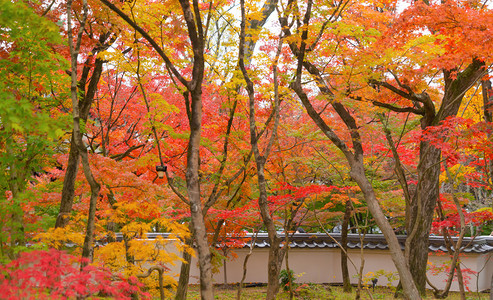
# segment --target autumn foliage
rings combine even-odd
[[[184,256],[167,250],[172,247],[186,254],[194,253],[191,243],[206,251],[234,256],[234,249],[245,246],[245,233],[295,231],[298,226],[316,232],[344,228],[356,233],[381,232],[375,221],[379,208],[392,234],[411,234],[414,222],[420,226],[416,241],[424,241],[429,234],[474,235],[491,233],[493,182],[493,143],[491,71],[493,60],[493,10],[480,1],[409,1],[379,0],[357,1],[255,1],[241,4],[243,21],[236,3],[229,1],[123,1],[93,0],[72,2],[15,0],[1,2],[0,14],[0,299],[52,298],[157,296],[160,291],[158,273],[142,277],[152,265],[164,269],[165,296],[172,297],[177,286],[177,277],[169,271],[172,266],[185,263]],[[91,260],[78,259],[89,235]],[[147,234],[167,232],[171,237],[146,242]],[[96,195],[87,175],[90,171],[99,188]],[[167,166],[166,174],[159,178],[156,166]],[[202,238],[198,240],[196,222],[201,221]],[[73,123],[80,127],[80,142],[76,139]],[[220,254],[214,258],[215,270],[222,263]],[[88,224],[94,220],[93,234],[88,234]],[[421,260],[419,269],[425,272],[426,262]],[[79,49],[69,49],[69,38]],[[91,197],[95,215],[90,216]],[[416,199],[424,199],[424,210]],[[461,221],[468,227],[461,231]]]
[[[52,249],[50,250],[36,250],[22,253],[18,258],[0,267],[0,296],[5,299],[71,299],[77,297],[106,296],[113,297],[117,299],[132,299],[132,295],[138,295],[146,300],[150,295],[141,291],[142,285],[134,276],[127,279],[112,272],[107,269],[95,267],[90,265],[80,269],[80,257],[76,257],[59,250]]]

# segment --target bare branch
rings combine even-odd
[[[423,115],[426,113],[422,110],[424,109],[417,109],[413,107],[398,107],[390,104],[384,103],[377,101],[373,100],[375,101],[370,101],[376,106],[377,106],[388,109],[395,112],[404,113],[413,113],[419,115]]]
[[[168,171],[165,172],[168,183],[168,184],[172,190],[179,198],[182,202],[189,206],[191,205],[190,201],[175,187],[174,182],[174,178],[169,175]]]

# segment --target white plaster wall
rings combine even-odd
[[[294,273],[300,275],[296,280],[300,283],[341,283],[342,279],[339,249],[319,248],[292,248],[289,253],[289,264]],[[493,271],[493,259],[491,254],[465,254],[461,256],[463,268],[469,268],[478,273],[470,276],[470,282],[468,286],[471,291],[481,291],[489,289]],[[267,282],[267,272],[268,248],[255,248],[252,255],[249,259],[247,267],[247,274],[245,282]],[[388,272],[397,272],[388,251],[382,250],[370,250],[365,249],[363,253],[365,261],[363,275],[381,270]],[[228,283],[240,282],[243,271],[243,260],[250,249],[236,249],[237,258],[226,261]],[[358,280],[356,275],[359,270],[361,262],[360,249],[349,249],[349,255],[358,270],[348,261],[348,266],[352,284],[356,284]],[[434,275],[428,272],[428,279],[438,288],[444,288],[446,279],[448,274],[444,272]],[[199,271],[195,257],[192,262],[190,275],[190,283],[195,284],[199,283]],[[431,253],[429,257],[430,263],[437,265],[449,261],[448,256]],[[219,283],[224,283],[223,267],[219,267],[219,272],[214,274],[214,282]],[[377,285],[395,285],[399,282],[395,280],[390,282],[383,276],[379,276]],[[178,276],[180,269],[180,264],[170,266],[172,275]],[[458,285],[456,281],[451,286],[451,291],[458,291]],[[285,261],[282,268],[285,269]]]
[[[464,254],[460,256],[462,269],[464,274],[469,277],[466,284],[468,289],[473,292],[480,291],[489,290],[492,277],[493,264],[492,253],[487,254]],[[448,275],[449,274],[444,271],[437,275],[433,276],[429,270],[428,277],[432,284],[439,288],[443,288]],[[443,255],[431,254],[429,257],[429,263],[438,266],[442,264],[450,265],[451,259],[447,256]],[[451,287],[451,291],[459,291],[459,286],[456,279],[454,280]],[[463,269],[469,269],[473,271],[473,273],[468,272]]]
[[[481,291],[490,290],[491,285],[493,276],[493,252],[488,254],[483,254],[478,257],[476,269],[478,270],[479,274],[478,278],[474,280],[472,288],[475,292],[476,290]]]

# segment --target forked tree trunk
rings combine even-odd
[[[80,155],[74,135],[74,131],[72,131],[68,161],[65,175],[63,185],[59,213],[56,220],[55,228],[64,227],[68,224],[72,210],[73,204],[76,178],[78,171],[80,159]],[[87,89],[86,88],[87,77],[93,64],[90,63],[90,59],[88,57],[82,71],[82,75],[77,85],[78,89],[78,93],[77,97],[78,101],[79,117],[82,121],[86,122],[88,118],[91,106],[94,100],[103,69],[104,60],[97,58],[95,62],[93,70]],[[116,35],[112,37],[109,41],[105,41],[109,38],[110,33],[100,35],[98,46],[92,49],[93,56],[99,52],[108,49],[116,39]]]
[[[419,163],[417,168],[418,178],[417,190],[407,210],[406,220],[408,236],[412,247],[405,250],[409,252],[409,266],[413,275],[414,280],[422,296],[426,293],[426,270],[428,258],[429,244],[428,240],[435,209],[439,195],[439,182],[441,155],[441,150],[432,145],[427,140],[420,143],[419,158]],[[466,92],[485,74],[484,63],[478,60],[474,60],[464,70],[453,76],[452,71],[443,71],[445,84],[444,90],[444,94],[440,108],[436,114],[434,106],[428,94],[424,92],[420,94],[420,100],[424,100],[425,114],[421,120],[421,127],[423,130],[431,126],[436,126],[448,117],[457,115],[459,109],[463,98]]]
[[[417,299],[421,299],[420,294],[414,282],[410,269],[407,264],[399,242],[393,230],[386,217],[383,213],[376,198],[373,188],[364,173],[364,167],[361,160],[350,163],[351,167],[350,175],[357,183],[363,193],[369,209],[378,227],[379,227],[386,239],[392,259],[398,271],[404,290],[406,297],[411,300]]]
[[[205,300],[213,300],[211,257],[206,231],[201,200],[199,176],[200,160],[199,151],[200,147],[202,116],[202,86],[204,78],[205,62],[204,58],[205,40],[206,39],[199,1],[179,0],[188,35],[193,52],[191,80],[187,80],[178,70],[158,43],[141,27],[136,24],[132,19],[116,6],[107,0],[99,0],[116,13],[135,30],[145,38],[161,57],[170,73],[186,88],[184,95],[190,129],[190,133],[187,152],[186,182],[191,218],[192,231],[197,248],[200,272],[201,297]]]
[[[268,279],[266,300],[271,300],[275,299],[277,294],[279,291],[279,278],[283,252],[280,247],[281,238],[278,236],[276,228],[270,212],[267,200],[267,193],[265,176],[264,171],[265,159],[259,155],[256,141],[254,141],[252,137],[252,146],[257,148],[256,152],[258,184],[260,193],[258,203],[260,212],[264,225],[267,230],[270,245],[267,265]],[[250,105],[253,105],[252,100]]]
[[[266,22],[268,18],[276,8],[277,0],[267,0],[263,6],[261,10],[261,18],[257,19],[251,20],[248,28],[249,33],[246,35],[251,38],[247,41],[246,41],[243,49],[244,53],[245,60],[249,62],[254,50],[256,44],[257,38],[250,33],[259,28],[262,28]],[[189,266],[182,266],[182,272],[180,273],[180,277],[176,299],[185,299],[189,277]],[[206,203],[202,213],[205,215],[210,207],[213,203]],[[238,85],[237,92],[240,90]],[[157,47],[153,45],[154,49]]]
[[[267,190],[267,184],[265,176],[265,165],[276,136],[279,123],[279,102],[280,104],[277,76],[277,62],[279,58],[283,41],[281,38],[280,40],[273,66],[274,96],[274,123],[270,137],[263,153],[260,152],[259,141],[260,135],[257,131],[255,103],[255,93],[254,84],[250,78],[247,69],[247,65],[245,53],[245,48],[247,21],[245,9],[245,0],[240,0],[241,16],[241,24],[239,54],[239,66],[246,84],[246,90],[248,95],[250,135],[250,144],[255,157],[259,194],[258,203],[261,216],[265,227],[267,231],[270,245],[269,249],[268,268],[268,282],[266,300],[274,300],[279,290],[279,276],[283,253],[280,248],[280,244],[281,240],[277,233],[274,222],[270,212],[267,199],[268,195]]]
[[[410,248],[405,250],[409,252],[409,267],[419,291],[423,296],[426,292],[426,270],[428,258],[429,241],[428,240],[436,204],[439,196],[439,185],[440,165],[441,151],[427,142],[420,142],[420,164],[418,167],[418,185],[417,190],[410,204],[407,226],[407,229]]]
[[[99,196],[100,186],[96,181],[91,171],[88,158],[87,150],[82,140],[82,137],[80,129],[80,117],[77,93],[77,63],[81,40],[83,34],[88,12],[87,1],[83,0],[83,14],[80,23],[75,45],[73,44],[72,22],[72,0],[67,0],[67,23],[68,41],[71,59],[71,94],[72,106],[74,139],[78,148],[79,153],[81,157],[84,174],[90,186],[91,190],[90,202],[88,216],[86,231],[82,253],[82,257],[89,260],[92,255],[92,248],[94,236],[95,219],[95,215],[97,200]],[[86,260],[81,263],[81,268],[87,265],[88,261]]]

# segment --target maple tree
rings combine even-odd
[[[92,156],[91,164],[92,164],[91,168],[96,167],[98,171],[96,180],[108,184],[103,187],[101,195],[98,195],[98,197],[102,196],[106,199],[113,199],[122,200],[122,196],[130,198],[134,201],[137,200],[142,199],[142,192],[137,198],[136,196],[135,190],[133,194],[128,192],[133,189],[132,184],[136,187],[140,185],[142,187],[142,183],[145,183],[146,190],[155,192],[149,196],[151,196],[157,191],[156,186],[151,183],[153,182],[146,182],[142,181],[142,177],[139,181],[140,174],[135,174],[132,167],[127,164],[123,163],[118,164],[111,160],[106,159],[106,160],[99,155],[94,153],[89,153],[89,156]],[[50,205],[53,205],[54,201],[59,201],[58,197],[54,197],[53,193],[38,193],[46,187],[51,189],[49,186],[57,183],[52,181],[55,180],[55,176],[63,175],[58,170],[59,167],[41,169],[37,164],[37,159],[35,156],[36,160],[30,159],[36,171],[40,172],[50,172],[46,174],[40,173],[34,173],[34,175],[37,175],[35,179],[31,179],[28,177],[30,180],[36,180],[38,183],[36,189],[33,189],[28,184],[29,192],[38,194],[43,200],[41,205],[27,198],[27,201],[24,202],[22,206],[22,210],[16,210],[16,215],[20,215],[24,214],[24,221],[31,219],[35,221],[40,221],[39,213],[43,211],[47,211],[51,210]],[[43,238],[42,236],[42,241],[50,245],[58,248],[63,246],[66,243],[74,243],[79,246],[81,246],[81,242],[80,237],[77,233],[83,231],[83,227],[85,222],[85,218],[83,214],[78,213],[73,219],[73,224],[69,224],[66,231],[56,230],[47,232]],[[41,109],[48,111],[49,106],[40,105],[43,102],[39,102],[37,109],[39,112],[33,115],[32,121],[38,124],[36,124],[40,136],[47,142],[51,142],[52,136],[60,137],[60,132],[56,127],[52,125],[52,121],[57,122],[58,120],[54,118],[52,119],[44,117],[42,113]],[[79,90],[84,89],[84,86],[86,79],[84,79],[90,71],[90,67],[86,68],[86,67],[91,65],[94,57],[88,59],[85,63],[85,65],[82,69],[82,79],[79,80],[78,88]],[[129,146],[130,150],[126,149],[123,149],[123,153],[119,153],[122,147],[114,149],[110,152],[105,150],[105,155],[114,155],[118,162],[118,158],[122,159],[127,155],[131,153],[132,150],[136,150]],[[90,137],[91,132],[90,131],[93,127],[89,126],[93,123],[88,122],[84,128],[84,129],[89,131],[85,137],[89,138],[89,146],[96,146],[90,148],[93,152],[97,152],[99,147],[90,141],[91,135]],[[56,79],[60,84],[64,83],[66,84],[68,78],[66,76],[64,67],[57,65],[58,72],[60,79]],[[157,218],[156,213],[148,214],[149,211],[155,210],[156,207],[150,206],[148,211],[142,211],[142,214],[138,214],[134,213],[132,218],[140,218],[147,213],[147,217]],[[140,205],[137,210],[136,203],[135,202],[133,209],[130,209],[130,205],[124,206],[122,202],[120,205],[115,205],[122,211],[130,212],[136,210],[140,211],[142,208]],[[84,184],[80,185],[81,181],[80,175],[78,181],[79,182],[78,191],[80,198],[83,198],[85,188],[88,186]],[[25,235],[30,236],[34,236],[32,231],[36,232],[36,228],[29,228],[29,230],[25,229],[19,236]],[[87,209],[86,203],[75,203],[75,210],[77,211]],[[92,92],[92,98],[97,91],[94,85],[97,85],[97,80],[93,81],[94,77],[92,77],[91,83],[88,84],[93,87]],[[96,229],[95,237],[100,237],[104,235],[100,224]],[[58,87],[55,87],[52,86],[52,93],[54,97],[58,96],[53,90],[62,89],[60,90],[67,89],[67,85]],[[127,221],[122,221],[122,219],[118,219],[112,218],[111,222],[115,223],[121,226]],[[59,37],[58,28],[54,27],[56,29],[51,28],[48,32],[52,32],[54,36]],[[62,167],[64,164],[64,159],[57,153],[55,157],[59,158],[58,162]],[[41,144],[35,144],[33,139],[27,141],[28,148],[29,147],[38,145],[41,146]],[[18,201],[20,200],[17,193],[15,199],[9,196],[9,191],[4,194],[10,199],[9,201],[13,200]],[[17,116],[13,112],[10,118],[20,117],[21,120],[27,118],[27,115]],[[40,85],[36,93],[42,94],[45,90],[44,89],[45,87]],[[38,147],[37,151],[38,151],[37,155],[44,154],[50,154]],[[51,53],[52,49],[48,47],[46,50],[48,58],[52,58]],[[27,164],[25,170],[26,174],[30,175],[29,172],[32,172],[33,167],[27,167]],[[53,60],[56,64],[60,59],[63,63],[63,58],[55,56]],[[62,213],[63,217],[62,219],[57,219],[60,220],[66,221],[70,219],[64,217],[67,217],[67,211],[66,213]],[[45,134],[41,131],[46,130],[45,125],[49,131],[52,135],[49,135]],[[90,241],[86,243],[89,246],[85,249],[92,249],[92,242]],[[31,128],[29,133],[33,138],[36,134]],[[19,121],[13,122],[8,121],[7,125],[15,125]],[[105,215],[98,212],[98,216],[94,216],[97,218],[105,217]],[[93,137],[97,136],[97,132],[99,129],[98,127],[93,133],[92,131]],[[52,75],[48,73],[49,76],[47,77],[50,81],[54,79]],[[93,238],[94,234],[90,232],[85,235]],[[125,187],[124,182],[126,179],[128,183],[131,182],[130,185]],[[114,176],[116,174],[120,175],[120,179],[125,179],[122,181],[118,182],[118,176]],[[14,245],[21,245],[15,240],[13,240],[12,243]],[[14,247],[8,247],[9,252],[14,251]],[[65,103],[61,102],[59,106],[63,109]],[[86,116],[88,115],[89,107],[85,107],[86,111]],[[53,42],[54,41],[58,43],[60,41],[51,39],[47,41]],[[49,96],[45,96],[41,99],[43,99],[50,100]],[[118,167],[120,170],[128,170],[123,173],[118,171]],[[7,115],[4,119],[2,116],[2,120],[8,120],[9,118]],[[10,27],[14,27],[8,23],[4,26]],[[23,110],[29,109],[29,106],[24,106]],[[8,73],[8,67],[2,70]],[[19,145],[23,144],[18,138],[16,142],[20,142]],[[11,55],[15,53],[13,52],[9,53],[5,51],[5,53]],[[98,72],[101,72],[101,70],[91,73],[94,75]],[[26,186],[26,184],[22,182],[22,187]],[[2,242],[2,251],[5,245]],[[48,64],[46,70],[50,71]],[[115,180],[108,180],[108,178],[117,179]],[[93,209],[93,214],[96,214],[95,209]],[[32,34],[38,34],[35,30]],[[168,226],[169,230],[172,230],[172,227]],[[6,90],[7,94],[12,91]],[[5,211],[6,215],[11,212]],[[70,206],[68,212],[73,208]],[[69,166],[70,164],[71,158],[69,158]],[[96,59],[96,64],[98,63],[98,59]],[[105,114],[107,111],[109,109],[105,109]],[[73,231],[76,231],[76,234],[73,234]],[[40,30],[44,29],[40,26]],[[33,117],[37,115],[37,119]],[[71,181],[67,179],[65,182]],[[15,194],[18,190],[14,190]],[[75,75],[75,72],[70,73]],[[7,166],[6,170],[10,169]],[[25,180],[19,177],[18,179]],[[61,97],[66,97],[66,93],[65,95]],[[75,181],[71,183],[74,185]],[[149,183],[151,187],[149,190]],[[63,199],[62,201],[62,208],[63,206]],[[3,14],[6,16],[9,14]],[[100,63],[98,67],[101,67]],[[12,84],[11,87],[15,87]],[[28,124],[26,121],[24,124]],[[74,145],[73,141],[71,145]],[[54,204],[59,204],[59,202]],[[114,205],[116,203],[111,203]],[[124,207],[126,209],[121,209]],[[2,215],[4,212],[2,210]],[[108,38],[108,35],[105,37]],[[84,110],[84,107],[81,108]],[[63,211],[63,208],[60,210]],[[28,133],[26,130],[26,134]],[[162,224],[159,226],[163,226]],[[165,259],[165,263],[167,263]],[[35,190],[39,189],[38,191]],[[1,240],[5,241],[4,239]]]
[[[132,299],[132,297],[139,296],[146,300],[150,295],[141,290],[141,286],[135,277],[127,279],[119,276],[118,281],[113,280],[114,274],[106,269],[95,267],[88,265],[80,269],[77,267],[81,263],[81,259],[54,249],[47,251],[39,250],[23,253],[16,259],[1,267],[0,280],[1,296],[10,299],[69,299],[75,297],[88,297],[96,295],[103,295],[123,299]]]
[[[265,175],[265,164],[267,160],[277,133],[277,129],[279,122],[279,112],[280,98],[277,80],[277,61],[279,56],[283,41],[280,40],[276,57],[273,63],[274,85],[274,92],[273,115],[274,123],[271,135],[262,153],[259,146],[259,137],[256,118],[257,114],[255,108],[255,89],[254,84],[246,68],[245,59],[244,47],[246,36],[246,19],[245,2],[241,1],[241,11],[242,19],[240,36],[239,57],[239,64],[243,77],[245,80],[249,103],[250,142],[256,163],[257,176],[259,192],[259,196],[258,203],[263,222],[267,230],[269,237],[268,279],[267,294],[266,299],[274,299],[279,289],[279,276],[280,268],[284,255],[280,249],[280,241],[274,221],[268,207],[267,196],[268,198]]]
[[[336,46],[328,50],[344,48],[344,56],[338,65],[336,50],[332,52],[335,70],[322,72],[317,69],[317,63],[325,63],[314,56],[313,63],[303,61],[303,67],[315,77],[319,90],[333,101],[346,98],[362,101],[366,101],[374,94],[380,101],[370,101],[376,106],[402,113],[415,113],[424,116],[421,123],[423,129],[436,124],[440,119],[457,110],[464,93],[485,74],[485,62],[488,58],[484,49],[471,48],[464,51],[464,59],[471,57],[472,63],[465,69],[450,70],[451,66],[462,58],[455,52],[441,52],[442,46],[448,50],[462,37],[438,39],[432,34],[454,35],[455,22],[439,31],[434,28],[424,32],[412,31],[421,26],[434,26],[436,19],[430,15],[436,13],[445,19],[454,14],[482,14],[482,20],[487,21],[491,13],[487,10],[476,11],[477,7],[469,7],[465,9],[457,3],[448,2],[442,6],[434,4],[430,6],[417,1],[401,14],[396,25],[389,31],[386,22],[360,25],[360,30],[345,31],[352,20],[344,22],[345,17],[336,22],[326,17],[321,27],[312,26],[314,31],[320,33],[308,35],[308,29],[298,31],[297,39],[303,32],[308,55],[316,50],[321,37],[331,37],[324,42],[335,40]],[[421,142],[418,169],[417,192],[412,195],[418,199],[409,197],[409,191],[405,191],[408,201],[406,213],[408,238],[406,244],[412,272],[420,292],[424,294],[425,272],[427,257],[427,241],[436,199],[431,192],[438,193],[438,173],[432,174],[431,170],[439,170],[440,151],[431,149],[426,142]],[[443,68],[445,76],[445,90],[440,109],[436,115],[429,93],[417,94],[412,91],[414,87],[419,89],[417,79],[410,88],[411,77],[426,75],[432,78],[437,71],[437,66]],[[361,16],[371,17],[373,21],[385,19],[396,12],[395,3],[388,3],[378,6],[352,7],[345,16],[354,16],[354,20],[362,22]],[[352,110],[337,103],[330,103],[351,130],[352,144],[356,152],[363,153],[364,148],[355,123],[350,115]],[[301,98],[307,108],[308,112],[333,142],[341,148],[345,148],[342,140],[332,134],[330,127],[325,126],[319,112],[312,109],[307,97],[302,95]],[[412,101],[414,107],[400,107],[394,97],[389,96],[393,93]],[[380,60],[384,61],[381,77],[393,79],[397,87],[379,78],[375,71],[379,69]],[[291,47],[294,54],[303,55],[301,48],[292,42]],[[469,29],[482,31],[484,25],[474,24]],[[414,19],[418,14],[423,14],[427,21]],[[295,84],[293,86],[298,95],[302,94],[300,87]],[[408,64],[406,60],[416,62],[421,68],[415,69],[413,63]],[[406,189],[406,180],[400,172],[401,182]],[[423,214],[416,219],[416,211],[422,209]],[[283,27],[289,28],[286,18],[280,20],[284,23]],[[471,19],[464,17],[459,21],[467,23]],[[383,48],[395,42],[397,47]],[[350,108],[359,107],[357,103],[350,104]],[[330,74],[329,81],[322,77],[326,74]],[[395,35],[395,27],[403,31]],[[399,75],[406,79],[405,83],[399,79]],[[348,152],[350,165],[352,153]],[[423,59],[430,63],[424,63],[417,59]],[[440,91],[429,89],[438,95]],[[395,49],[401,52],[394,56]],[[381,39],[385,42],[372,43]],[[333,32],[326,28],[336,28]],[[329,16],[337,15],[337,11]],[[475,53],[465,53],[470,50]],[[430,206],[420,206],[424,203]],[[374,88],[373,92],[367,88]]]
[[[49,163],[49,157],[66,127],[63,123],[64,114],[56,112],[55,108],[58,101],[65,101],[67,81],[60,69],[68,67],[62,56],[52,51],[52,47],[59,47],[62,42],[56,25],[35,14],[32,8],[22,2],[9,2],[1,6],[0,29],[2,40],[0,47],[0,71],[2,78],[0,85],[1,106],[0,113],[0,140],[1,190],[0,197],[2,205],[1,215],[3,220],[10,220],[5,225],[2,221],[2,254],[6,249],[9,257],[14,258],[14,248],[25,246],[25,235],[28,231],[23,208],[29,204],[30,195],[28,191],[29,181]],[[18,26],[21,22],[25,26]]]
[[[393,261],[399,273],[407,297],[414,299],[419,298],[419,294],[414,283],[394,232],[384,215],[380,207],[373,188],[365,173],[363,158],[364,151],[361,136],[355,119],[351,113],[342,103],[337,100],[336,96],[323,77],[320,69],[305,57],[305,53],[311,52],[317,44],[318,40],[308,41],[308,27],[311,16],[313,1],[308,1],[304,15],[299,13],[298,31],[300,42],[299,46],[294,40],[290,45],[291,50],[298,60],[295,81],[291,83],[291,87],[296,93],[302,102],[311,118],[324,133],[344,154],[351,168],[350,176],[357,182],[365,197],[368,207],[387,240]],[[321,116],[313,106],[301,83],[303,69],[306,69],[317,83],[320,90],[323,95],[331,98],[330,103],[334,110],[343,121],[349,132],[352,145],[348,146],[344,140],[340,138]],[[285,14],[280,19],[285,35],[292,36],[288,21],[289,15]],[[333,9],[335,10],[326,22],[330,22],[332,17],[336,16],[339,10],[344,8],[341,3]],[[288,8],[288,12],[296,6],[294,0]]]
[[[458,117],[450,117],[446,119],[439,125],[425,130],[423,138],[442,151],[444,159],[440,181],[448,193],[441,194],[436,208],[438,216],[432,224],[432,231],[442,235],[447,239],[448,250],[451,260],[447,285],[442,292],[435,288],[435,296],[442,298],[447,296],[455,272],[463,296],[465,292],[463,274],[460,264],[460,252],[452,249],[460,249],[463,238],[467,233],[474,237],[481,233],[483,225],[487,224],[493,216],[490,207],[484,207],[474,211],[474,207],[467,191],[469,186],[482,188],[487,191],[490,187],[487,183],[489,176],[487,166],[490,159],[490,140],[488,136],[491,129],[488,122],[481,121],[476,115],[475,119],[465,119]],[[468,111],[475,110],[474,104],[468,101],[467,105],[463,105],[462,116],[467,115]],[[448,237],[459,236],[455,243]],[[468,186],[464,192],[458,192],[460,188],[464,189],[464,185]],[[469,206],[467,211],[463,206]],[[471,100],[475,99],[473,94]],[[471,229],[476,228],[476,232]],[[467,230],[468,226],[471,230]]]
[[[201,294],[204,299],[213,299],[211,266],[210,257],[210,251],[208,246],[202,208],[200,193],[200,184],[198,176],[200,155],[199,153],[201,133],[202,117],[202,84],[204,76],[204,48],[205,38],[201,15],[198,1],[194,1],[192,5],[187,1],[180,1],[180,4],[190,40],[193,53],[193,65],[192,69],[191,80],[187,80],[176,68],[171,61],[168,56],[149,34],[140,27],[129,17],[117,7],[107,1],[101,1],[118,14],[148,41],[160,55],[167,67],[177,79],[186,89],[183,95],[187,108],[190,131],[187,154],[186,178],[187,184],[188,202],[190,206],[192,225],[192,230],[198,247],[198,251],[200,266]]]
[[[167,175],[168,183],[181,200],[191,208],[192,226],[195,241],[199,246],[199,260],[201,264],[202,295],[207,298],[212,296],[210,265],[210,257],[203,219],[209,209],[217,200],[223,192],[223,189],[218,189],[219,184],[222,184],[222,173],[226,163],[228,147],[228,138],[234,115],[236,104],[234,104],[229,119],[223,153],[225,157],[220,160],[219,175],[208,199],[202,208],[200,189],[201,180],[198,176],[199,162],[199,156],[202,157],[199,165],[203,165],[205,157],[200,154],[199,142],[201,138],[202,126],[202,115],[203,111],[202,104],[203,98],[202,94],[204,73],[203,58],[205,37],[200,17],[198,3],[194,3],[193,8],[196,12],[196,20],[189,19],[188,12],[191,8],[186,1],[181,3],[188,29],[188,35],[195,50],[194,55],[193,80],[189,81],[182,77],[163,51],[147,33],[119,9],[106,2],[105,4],[115,11],[140,34],[146,39],[159,54],[174,77],[187,88],[189,92],[183,92],[186,116],[191,133],[188,139],[186,173],[185,171],[188,197],[184,197],[173,182],[174,178]],[[231,184],[242,172],[242,168],[226,181]],[[212,16],[210,7],[207,19],[207,24]],[[161,153],[158,143],[159,157],[162,165],[163,163]],[[152,129],[157,140],[155,125],[151,125]],[[138,82],[143,92],[142,84]],[[202,169],[206,175],[207,170]],[[133,7],[130,11],[133,15]]]
[[[104,60],[100,58],[95,58],[99,52],[103,51],[111,46],[117,36],[109,32],[104,32],[100,34],[97,44],[89,53],[83,67],[81,73],[81,77],[78,81],[77,85],[78,95],[78,105],[80,112],[80,118],[83,122],[87,122],[90,110],[96,93],[103,68]],[[72,210],[74,194],[74,187],[79,165],[79,149],[77,148],[74,133],[72,133],[68,162],[65,174],[59,215],[56,224],[57,227],[63,227],[67,225],[68,221],[68,216]]]
[[[419,62],[419,67],[400,65],[392,66],[386,65],[390,78],[383,75],[383,79],[371,79],[370,83],[394,93],[399,99],[391,105],[387,102],[381,106],[395,111],[412,113],[421,116],[420,123],[422,130],[438,125],[448,117],[456,115],[466,92],[486,74],[487,65],[490,60],[484,41],[477,41],[475,47],[462,47],[472,42],[473,36],[483,40],[482,33],[486,26],[490,26],[491,10],[458,1],[443,3],[432,3],[416,2],[402,13],[402,17],[397,23],[400,32],[396,35],[397,49],[401,49],[402,35],[407,35],[415,42],[416,48],[402,47],[412,51],[414,56],[409,60]],[[417,176],[416,191],[409,199],[406,210],[408,239],[405,244],[414,246],[409,248],[409,263],[416,283],[421,293],[424,293],[428,243],[427,238],[429,234],[439,191],[438,177],[440,172],[441,150],[425,140],[421,140],[419,147],[419,161],[417,167]],[[440,86],[438,90],[426,83],[430,75],[442,73],[442,77],[432,76]],[[436,47],[439,55],[427,56],[418,56],[422,50],[433,54],[429,47]],[[431,34],[416,33],[417,28],[427,29]],[[430,38],[433,43],[425,42],[423,38]],[[458,31],[459,28],[467,28],[471,31]],[[399,101],[406,100],[407,104]]]
[[[92,258],[92,262],[126,278],[137,276],[154,295],[171,296],[162,286],[176,287],[177,283],[166,274],[168,263],[183,262],[176,299],[185,299],[192,251],[186,245],[196,244],[201,272],[201,291],[204,299],[212,299],[212,271],[223,258],[242,243],[245,231],[267,230],[270,239],[268,299],[276,298],[281,261],[285,258],[278,230],[290,231],[301,222],[314,229],[335,219],[341,222],[343,237],[362,214],[373,218],[387,238],[407,296],[416,300],[423,293],[428,249],[426,240],[431,230],[464,236],[467,222],[480,226],[490,220],[488,210],[471,211],[486,205],[492,189],[491,114],[491,80],[486,76],[491,60],[491,9],[475,1],[418,1],[402,6],[402,1],[271,1],[235,4],[229,1],[126,1],[90,0],[63,3],[14,1],[0,7],[0,69],[1,79],[0,141],[1,189],[2,217],[11,221],[1,225],[2,260],[13,260],[26,244],[67,250],[74,254]],[[177,247],[183,251],[183,258],[158,250],[139,240],[154,231],[169,231],[177,237]],[[400,255],[394,232],[408,233],[405,256]],[[155,166],[168,167],[165,178],[158,178]],[[32,252],[39,258],[62,252]],[[440,184],[446,189],[441,198],[454,202],[438,201]],[[477,199],[475,203],[462,201],[471,194]],[[454,262],[461,261],[457,253],[450,253]],[[150,269],[143,262],[147,256],[153,265]],[[94,240],[105,245],[93,250]],[[166,241],[156,240],[160,247],[166,248]],[[454,266],[448,272],[463,272]],[[18,283],[1,281],[13,287]],[[268,19],[277,10],[277,18]]]

